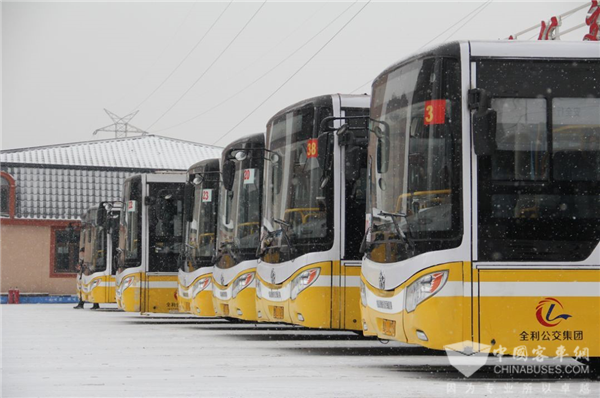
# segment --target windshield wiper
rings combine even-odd
[[[227,252],[232,258],[236,264],[239,263],[239,259],[236,253],[235,253],[238,249],[234,242],[232,241],[227,241],[221,243],[218,250],[219,250],[219,254],[215,257],[214,257],[212,261],[214,265],[215,264],[223,257],[223,252]]]
[[[373,248],[371,244],[371,242],[367,241],[367,238],[372,229],[370,226],[366,231],[361,242],[361,244],[359,248],[359,252],[362,254],[369,252],[371,252]]]
[[[291,240],[286,230],[292,227],[293,226],[289,223],[280,219],[274,218],[273,221],[274,222],[281,225],[282,227],[278,230],[273,232],[281,232],[285,238],[289,249],[290,251],[290,256],[291,254],[292,258],[296,250],[291,244]]]
[[[196,269],[199,263],[199,259],[195,256],[194,251],[198,249],[198,247],[193,246],[186,242],[183,249],[180,253],[180,257],[182,257],[182,261],[186,262],[190,262],[194,268],[195,269]]]
[[[267,227],[263,225],[263,228],[266,233],[264,236],[260,237],[258,246],[256,252],[256,257],[260,259],[265,254],[268,249],[266,249],[270,246],[270,242],[263,247],[263,242],[272,237],[273,233],[272,231],[269,231]]]
[[[391,218],[391,219],[399,237],[405,242],[414,253],[415,249],[415,245],[411,237],[410,237],[403,232],[396,218],[404,218],[408,228],[409,234],[411,234],[410,225],[408,221],[406,213],[394,213],[390,212],[380,211],[377,215]]]
[[[279,224],[288,228],[291,228],[291,224],[285,221],[280,219],[274,218],[273,221],[278,224]]]

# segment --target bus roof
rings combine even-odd
[[[461,50],[468,50],[472,58],[482,58],[545,59],[600,59],[600,46],[597,42],[587,41],[574,42],[560,41],[529,41],[507,40],[497,40],[495,41],[457,41],[426,48],[411,54],[396,62],[381,72],[373,81],[377,81],[380,77],[406,63],[419,58],[435,56],[453,56],[460,59]]]
[[[269,119],[267,126],[275,119],[282,115],[291,111],[292,110],[300,108],[308,104],[313,103],[318,106],[321,105],[325,106],[331,104],[333,97],[337,96],[340,98],[342,107],[369,107],[370,101],[369,96],[364,94],[338,94],[329,94],[308,98],[291,105],[279,111]]]
[[[205,159],[192,165],[188,170],[188,175],[199,173],[210,172],[217,172],[221,169],[219,164],[220,158],[214,158],[212,159]]]
[[[535,58],[550,59],[554,58],[567,59],[580,58],[587,59],[600,58],[600,43],[589,41],[572,42],[560,41],[526,41],[504,40],[502,41],[469,41],[470,49],[472,57],[488,57],[511,58]]]

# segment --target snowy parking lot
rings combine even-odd
[[[72,305],[60,304],[48,305],[4,305],[0,307],[2,315],[2,397],[119,397],[164,396],[239,397],[267,396],[288,397],[418,397],[543,395],[560,397],[600,395],[599,384],[588,376],[563,379],[548,377],[515,380],[486,368],[467,379],[450,366],[445,354],[391,342],[385,345],[377,340],[365,339],[353,333],[298,329],[290,326],[230,322],[211,318],[196,318],[184,315],[143,315],[119,312],[114,309],[92,310],[73,310]]]

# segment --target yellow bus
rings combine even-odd
[[[209,159],[197,163],[190,167],[187,174],[187,180],[184,193],[184,208],[185,238],[178,278],[179,282],[178,293],[179,312],[202,316],[214,316],[212,297],[212,264],[215,253],[215,235],[217,218],[220,172],[219,159]]]
[[[259,245],[263,183],[264,155],[264,134],[255,134],[232,142],[224,150],[222,157],[222,180],[220,196],[217,243],[218,253],[214,263],[213,276],[213,294],[214,310],[217,316],[253,321],[257,320],[255,288],[255,274],[258,261],[257,250]]]
[[[359,285],[361,258],[359,248],[364,229],[367,131],[365,127],[355,126],[356,118],[364,120],[368,115],[369,97],[365,95],[346,95],[334,94],[308,99],[282,110],[272,117],[267,124],[265,173],[262,232],[256,291],[258,320],[284,322],[316,328],[360,330]],[[351,128],[337,130],[346,117]],[[320,135],[322,124],[326,131]]]
[[[183,242],[183,193],[186,173],[137,174],[125,180],[123,191],[123,205],[119,237],[119,268],[116,275],[116,300],[119,308],[129,312],[177,312],[178,262]]]
[[[95,207],[88,212],[90,218],[88,222],[91,228],[87,229],[89,238],[89,257],[87,249],[85,259],[89,260],[85,265],[82,276],[82,285],[83,301],[93,303],[92,309],[98,309],[100,303],[115,303],[115,277],[116,269],[114,260],[118,243],[119,221],[121,206],[121,202],[101,202],[99,206]]]
[[[373,81],[370,119],[369,166],[369,189],[361,282],[361,323],[365,334],[441,349],[462,344],[480,352],[486,349],[506,355],[555,357],[561,353],[575,357],[582,353],[597,358],[600,354],[600,205],[600,53],[596,42],[525,42],[454,42],[414,55],[385,70]]]

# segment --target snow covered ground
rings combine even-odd
[[[218,319],[155,314],[150,316],[112,311],[73,310],[72,305],[58,304],[44,305],[2,305],[2,397],[180,397],[418,397],[513,396],[541,395],[551,397],[600,396],[599,383],[587,377],[568,379],[547,378],[514,380],[507,376],[497,375],[489,367],[466,379],[450,366],[444,354],[394,343],[384,345],[376,340],[366,340],[352,333],[342,332],[303,330],[283,325],[232,323]]]

